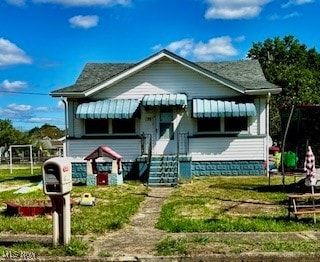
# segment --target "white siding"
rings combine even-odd
[[[78,157],[83,158],[88,155],[94,150],[100,146],[107,146],[111,148],[118,153],[123,157],[123,161],[135,161],[137,157],[139,157],[141,153],[141,139],[78,139],[76,140],[68,140],[69,153],[69,157]]]
[[[222,138],[194,138],[190,139],[190,150],[193,161],[221,161],[244,160],[265,160],[265,152],[264,142],[265,138],[249,138],[230,138],[224,137]]]
[[[261,98],[259,99],[255,99],[259,101],[258,102],[256,105],[257,110],[257,114],[259,111],[260,115],[257,116],[259,121],[259,134],[266,135],[267,133],[267,127],[266,123],[267,119],[266,118],[267,114],[266,103],[266,98]]]
[[[197,123],[196,119],[192,118],[192,98],[210,98],[214,99],[231,97],[235,97],[241,95],[240,93],[200,74],[188,69],[177,63],[167,60],[162,60],[139,72],[133,75],[112,86],[105,89],[89,98],[93,100],[116,98],[121,99],[142,99],[145,94],[170,93],[185,93],[188,97],[188,107],[186,111],[178,111],[179,116],[176,119],[175,126],[178,132],[188,132],[190,136],[197,133]],[[264,160],[266,157],[266,116],[265,97],[259,97],[254,100],[257,112],[257,116],[249,119],[249,134],[244,137],[233,137],[235,138],[224,137],[190,138],[189,150],[194,161],[218,161],[241,160]],[[134,161],[141,153],[141,139],[85,139],[80,139],[68,140],[69,156],[74,157],[84,157],[99,146],[104,145],[108,146],[112,148],[124,157],[124,161]],[[157,124],[155,113],[155,107],[148,112],[141,106],[141,120],[137,122],[137,134],[146,133],[155,136],[156,132]],[[69,136],[79,138],[84,135],[83,120],[74,118],[78,102],[69,102]]]
[[[240,94],[228,87],[226,87],[217,82],[199,74],[171,61],[163,60],[158,63],[153,64],[144,70],[126,79],[113,86],[106,89],[93,97],[94,99],[115,98],[132,98],[141,99],[146,94],[171,93],[186,93],[189,99],[196,98],[220,97],[235,96]]]

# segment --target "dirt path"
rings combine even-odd
[[[155,228],[155,225],[160,214],[162,204],[172,192],[174,188],[162,187],[158,188],[150,188],[150,192],[142,204],[139,211],[125,228],[116,232],[108,233],[98,238],[94,244],[93,256],[99,256],[99,254],[107,254],[111,256],[129,256],[154,255],[155,253],[154,247],[165,234],[166,233]]]

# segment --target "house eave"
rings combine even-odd
[[[87,96],[82,92],[76,92],[78,93],[72,92],[53,92],[55,93],[51,93],[50,96],[57,98],[63,97],[72,98],[83,98]]]
[[[267,89],[247,90],[246,89],[245,94],[250,95],[265,95],[269,93],[273,95],[278,94],[280,94],[282,90],[281,88],[269,88]]]

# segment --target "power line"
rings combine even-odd
[[[46,96],[50,94],[48,93],[44,93],[28,92],[14,91],[10,91],[0,90],[0,93],[8,93],[17,94],[32,95],[46,95]]]

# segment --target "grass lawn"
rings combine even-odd
[[[83,206],[75,205],[71,215],[71,231],[73,236],[83,236],[93,234],[102,234],[110,230],[119,229],[123,227],[129,220],[132,215],[136,213],[148,190],[141,183],[129,182],[119,186],[101,186],[97,187],[79,186],[74,186],[71,193],[71,200],[79,201],[84,192],[90,192],[96,199],[96,206]],[[5,212],[6,208],[5,201],[12,200],[22,203],[32,199],[42,200],[49,199],[44,193],[42,189],[24,194],[15,194],[16,189],[0,192],[0,201],[2,208],[0,215],[0,232],[9,232],[15,234],[20,233],[50,235],[52,234],[52,220],[51,216],[26,217],[18,216],[7,216]],[[34,171],[34,175],[30,175],[30,169],[22,169],[14,170],[13,174],[10,174],[9,170],[4,169],[0,170],[0,188],[5,186],[21,186],[27,184],[36,185],[42,180],[40,167]],[[59,249],[60,254],[77,254],[86,247],[88,247],[88,244],[76,238],[71,241],[69,246]],[[37,251],[37,254],[51,254],[56,251],[51,250],[50,248],[38,243],[24,243],[23,245],[17,244],[11,248],[21,250],[30,248]],[[8,247],[0,245],[0,253],[8,251]]]
[[[157,228],[171,232],[289,232],[309,230],[319,230],[320,223],[313,224],[312,215],[308,217],[303,217],[297,221],[287,219],[287,193],[291,193],[295,190],[294,186],[289,185],[292,178],[287,178],[285,189],[282,185],[281,177],[276,177],[272,178],[272,183],[269,187],[267,177],[209,177],[204,179],[197,179],[188,184],[183,184],[177,188],[162,208],[161,216],[157,224]]]
[[[245,252],[301,252],[305,253],[316,252],[320,250],[320,242],[316,239],[301,239],[289,233],[299,231],[312,232],[319,231],[320,223],[313,224],[313,215],[301,218],[297,221],[287,219],[287,194],[295,192],[296,188],[292,186],[293,178],[286,178],[286,186],[282,187],[282,177],[275,177],[271,179],[272,184],[268,187],[268,179],[264,177],[208,177],[201,179],[196,179],[191,183],[179,185],[163,206],[160,217],[156,226],[160,229],[173,233],[190,233],[192,234],[174,234],[161,240],[156,247],[158,255],[188,255],[209,254],[239,254]],[[210,235],[210,232],[232,232],[237,234],[218,234]],[[201,232],[198,236],[191,233]],[[266,232],[261,234],[254,234],[255,232]],[[246,235],[247,232],[253,232],[253,234]],[[268,234],[268,232],[276,232],[276,234]]]
[[[13,186],[17,185],[17,186],[26,184],[39,182],[42,178],[41,176],[42,172],[41,170],[41,166],[39,165],[34,166],[33,170],[33,174],[31,174],[31,170],[30,165],[14,165],[12,171],[12,175],[10,172],[9,166],[5,164],[6,165],[2,164],[0,169],[0,188],[5,187]]]
[[[273,177],[269,187],[267,177],[208,177],[201,179],[195,179],[191,182],[179,185],[174,190],[172,195],[165,201],[156,227],[169,232],[274,232],[319,231],[320,223],[313,224],[312,215],[302,218],[297,221],[287,219],[287,193],[294,193],[295,188],[291,185],[293,178],[286,178],[286,187],[282,187],[281,177]],[[97,200],[96,205],[91,207],[76,205],[73,210],[71,220],[72,239],[69,245],[54,248],[51,243],[31,242],[13,243],[9,245],[0,243],[0,255],[23,253],[32,257],[30,250],[38,256],[55,255],[82,256],[88,254],[92,243],[99,234],[122,228],[137,211],[147,192],[147,188],[137,182],[127,182],[122,186],[100,187],[74,186],[71,195],[71,199],[78,201],[84,192],[90,192]],[[293,251],[309,252],[310,250],[320,250],[320,241],[310,239],[300,240],[289,238],[274,238],[264,237],[260,239],[243,237],[232,238],[222,235],[204,235],[194,236],[172,235],[161,240],[155,248],[159,255],[183,255],[223,253]],[[28,217],[11,217],[5,215],[5,203],[0,214],[0,232],[52,235],[52,220],[50,216]],[[0,169],[0,189],[5,185],[16,186],[28,184],[36,185],[42,178],[40,167],[31,175],[29,169],[15,170],[13,174],[4,169]],[[8,200],[25,201],[29,199],[49,199],[39,190],[25,194],[14,194],[14,190],[0,192],[0,202],[3,203]]]

